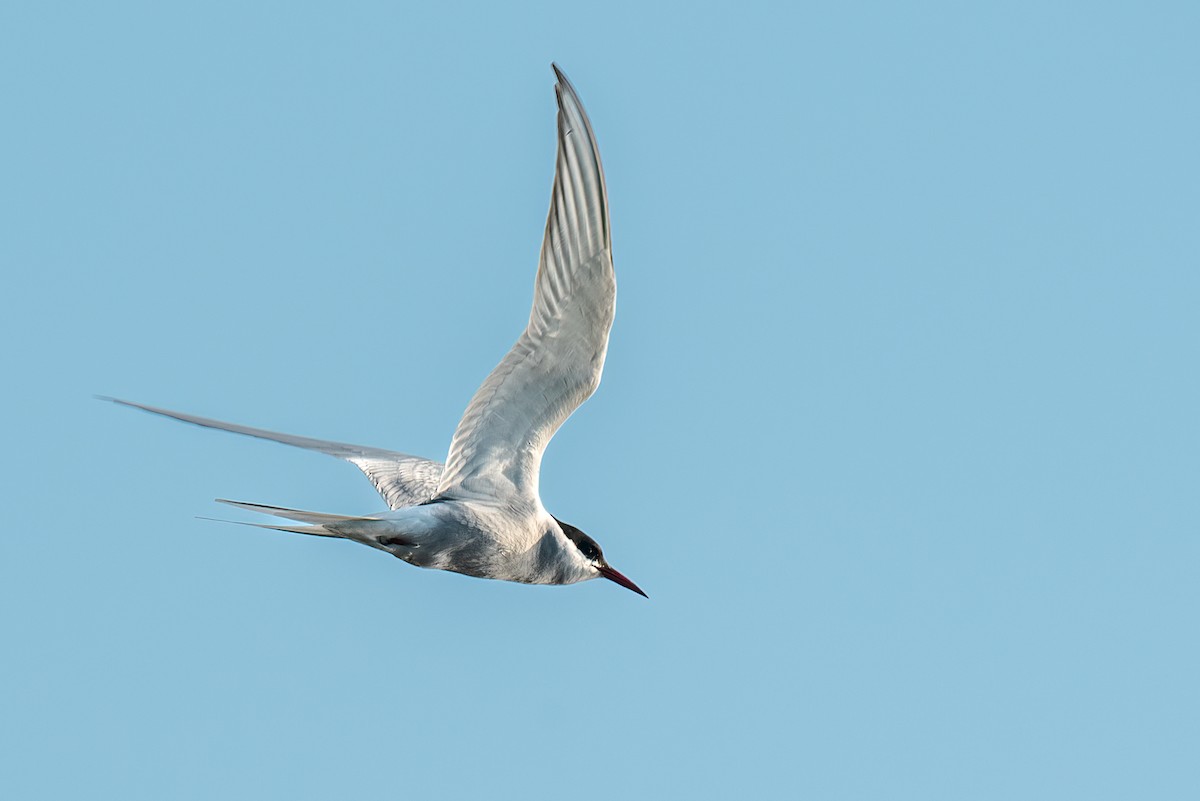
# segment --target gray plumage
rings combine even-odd
[[[186,422],[283,443],[345,459],[360,468],[387,503],[390,511],[360,516],[335,515],[233,501],[222,502],[292,521],[286,524],[252,524],[278,530],[348,539],[386,551],[414,565],[481,577],[536,584],[568,584],[603,576],[645,596],[635,584],[608,565],[596,542],[581,531],[552,517],[540,503],[538,481],[543,452],[558,428],[599,386],[615,309],[616,290],[604,176],[592,128],[572,85],[555,65],[558,106],[556,171],[529,323],[520,338],[471,399],[454,434],[446,464],[392,451],[272,432],[125,401],[115,402]]]

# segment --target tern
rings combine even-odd
[[[346,516],[219,499],[222,503],[288,520],[290,524],[247,524],[281,531],[345,539],[385,551],[412,565],[485,578],[532,584],[564,585],[603,577],[648,598],[638,586],[609,564],[595,539],[546,512],[539,495],[539,473],[545,447],[563,423],[599,386],[615,307],[616,292],[605,181],[593,130],[575,89],[555,64],[558,112],[556,167],[529,323],[513,347],[475,393],[453,435],[445,464],[393,451],[277,433],[111,398],[107,400],[192,424],[270,440],[335,456],[353,463],[367,476],[389,507],[390,511],[362,516]]]

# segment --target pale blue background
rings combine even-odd
[[[3,267],[4,507],[0,552],[0,795],[6,798],[222,799],[445,798],[1193,799],[1200,797],[1200,378],[1199,14],[1194,3],[842,4],[784,9],[782,4],[237,4],[6,3],[0,14],[0,258]],[[604,582],[538,589],[415,570],[364,548],[205,522],[217,495],[349,514],[382,508],[355,469],[324,457],[175,424],[92,400],[100,392],[265,427],[443,457],[461,408],[525,323],[553,168],[553,59],[571,75],[591,113],[607,165],[620,300],[603,388],[550,447],[542,487],[548,508],[594,535],[651,601]]]

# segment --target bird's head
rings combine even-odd
[[[579,529],[556,519],[565,537],[574,545],[582,558],[594,572],[596,576],[603,577],[643,596],[649,598],[636,584],[608,564],[599,545],[589,536]]]

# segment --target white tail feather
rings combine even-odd
[[[229,505],[249,511],[261,513],[307,523],[319,525],[357,520],[370,519],[359,516],[350,516],[306,511],[277,506],[228,500],[217,498],[217,502]]]
[[[386,551],[387,547],[381,544],[372,532],[354,524],[366,523],[369,530],[371,523],[378,523],[378,518],[320,513],[262,504],[215,499],[219,502],[249,511],[271,515],[311,525],[289,525],[222,520],[206,517],[202,519],[231,523],[278,531],[350,540]]]
[[[265,524],[229,520],[200,516],[196,519],[254,527],[278,531],[344,539],[343,535],[326,529],[319,525],[307,526],[292,526]]]

